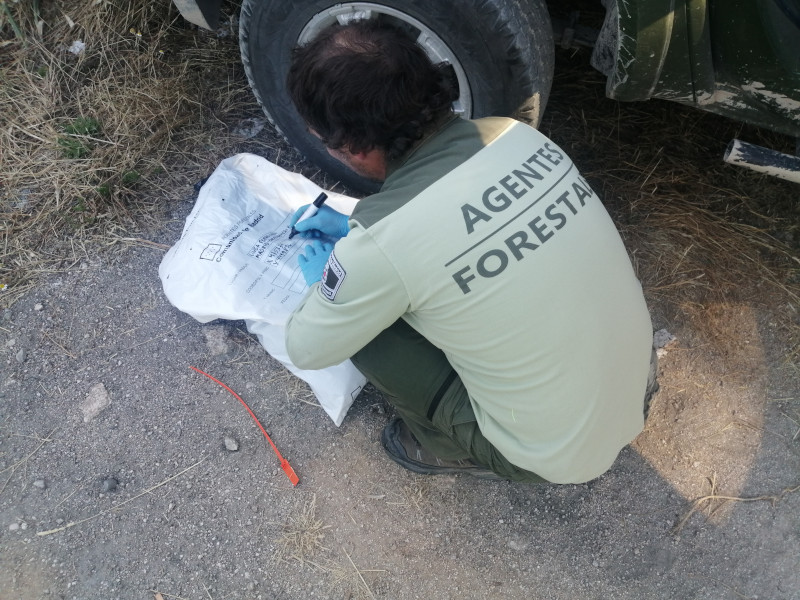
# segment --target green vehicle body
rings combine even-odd
[[[654,97],[690,104],[709,111],[800,138],[800,0],[618,0],[615,7],[618,12],[618,39],[613,70],[608,73],[607,96],[624,101],[644,100]]]
[[[748,123],[800,138],[800,0],[596,0],[606,6],[606,19],[595,46],[593,64],[608,77],[606,94],[623,102],[661,98],[690,105]],[[203,27],[213,26],[218,18],[220,0],[172,0],[187,20]],[[536,0],[518,0],[521,6]]]

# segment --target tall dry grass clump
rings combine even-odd
[[[224,155],[229,134],[222,120],[252,108],[253,102],[239,68],[235,26],[230,31],[203,32],[185,23],[169,0],[74,0],[41,6],[37,1],[0,1],[0,223],[0,284],[6,288],[0,296],[1,305],[10,305],[35,281],[38,274],[59,269],[81,258],[85,240],[109,242],[127,237],[145,220],[154,221],[171,198],[187,196],[187,184],[199,180]]]

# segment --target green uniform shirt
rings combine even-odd
[[[562,150],[537,130],[511,119],[490,118],[473,121],[454,119],[421,145],[386,180],[380,192],[359,202],[350,220],[351,232],[336,244],[320,283],[313,286],[287,325],[287,350],[299,368],[314,369],[342,363],[400,317],[443,351],[466,386],[481,432],[510,462],[556,483],[579,483],[599,476],[610,467],[621,448],[632,440],[643,427],[642,406],[649,366],[652,330],[644,299],[621,239],[603,205]]]

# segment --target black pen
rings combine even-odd
[[[303,221],[315,215],[324,203],[328,197],[326,193],[322,192],[306,209],[297,221],[296,223]],[[298,232],[293,225],[288,239],[292,239]]]

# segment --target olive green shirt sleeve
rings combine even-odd
[[[369,233],[351,221],[353,228],[348,235],[336,244],[321,282],[313,285],[302,302],[291,315],[286,327],[286,346],[290,358],[297,367],[304,369],[319,369],[338,364],[348,359],[409,309],[408,293],[401,278]]]

